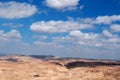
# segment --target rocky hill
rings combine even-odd
[[[120,80],[120,62],[118,61],[100,60],[96,60],[78,59],[62,59],[59,57],[50,56],[46,58],[44,55],[44,59],[39,56],[30,56],[16,55],[12,55],[10,56],[1,56],[0,59],[0,80]]]

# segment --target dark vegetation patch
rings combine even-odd
[[[66,68],[70,69],[70,68],[83,67],[90,67],[103,66],[115,66],[120,65],[120,63],[110,62],[112,63],[108,62],[109,63],[103,62],[87,62],[78,61],[74,62],[71,62],[64,65]]]
[[[6,59],[6,61],[17,62],[18,62],[18,59],[11,58],[7,58],[9,59]]]
[[[55,62],[51,62],[56,65],[63,66],[61,63]]]

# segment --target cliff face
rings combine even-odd
[[[96,61],[88,60],[77,60],[73,59],[63,60],[45,60],[37,59],[27,56],[9,56],[5,57],[1,57],[0,60],[0,80],[120,80],[120,67],[119,62],[103,61],[98,61],[100,62],[98,63],[97,59]],[[91,67],[91,64],[94,65],[94,64],[97,66]],[[107,65],[109,64],[113,64],[113,63],[117,65]],[[98,65],[100,63],[102,65]]]

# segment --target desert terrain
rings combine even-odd
[[[12,56],[1,56],[0,59],[0,80],[120,80],[120,62],[118,61],[100,60],[96,60],[78,59],[59,59],[59,57],[54,57],[51,59],[39,59],[34,57],[28,56],[10,55]]]

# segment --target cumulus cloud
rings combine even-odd
[[[16,28],[24,27],[22,26],[24,25],[19,23],[15,23],[9,22],[11,23],[5,23],[1,24],[1,26],[6,27],[10,27],[11,29]]]
[[[0,30],[0,40],[3,41],[17,41],[21,39],[21,35],[19,31],[15,30],[11,30],[11,31],[6,33],[2,30]]]
[[[94,23],[97,24],[111,24],[111,23],[116,21],[120,21],[120,15],[114,15],[110,16],[99,16],[95,19]]]
[[[73,30],[75,31],[71,31],[69,34],[70,36],[79,37],[83,35],[83,33],[82,32],[78,30]]]
[[[95,39],[98,35],[97,34],[89,33],[84,33],[78,30],[73,30],[75,31],[72,31],[68,34],[71,36],[80,38],[85,39]]]
[[[33,23],[30,27],[31,30],[34,31],[35,33],[32,38],[34,39],[33,44],[27,45],[24,44],[19,42],[11,47],[11,45],[8,45],[2,44],[1,40],[5,41],[6,40],[20,40],[21,38],[20,32],[16,30],[12,30],[9,32],[5,33],[4,31],[0,30],[0,48],[1,46],[0,50],[2,50],[4,45],[7,47],[7,51],[11,52],[24,53],[24,52],[30,54],[50,54],[64,56],[80,57],[95,58],[119,59],[120,53],[119,55],[120,49],[120,45],[119,28],[117,27],[111,27],[120,24],[116,24],[119,23],[119,15],[116,15],[117,17],[112,18],[112,16],[107,16],[108,19],[110,19],[110,21],[104,22],[105,20],[96,22],[98,18],[99,17],[93,18],[80,18],[75,20],[73,19],[72,18],[66,21],[58,20],[60,21],[41,21]],[[96,33],[96,31],[94,31],[99,29],[99,27],[102,27],[100,31],[99,33]],[[36,34],[36,32],[43,32],[41,33],[43,34],[39,33]],[[62,35],[59,35],[59,33],[62,33]],[[106,16],[102,16],[100,17],[104,17]],[[103,26],[105,27],[103,28],[102,26]],[[110,27],[110,28],[108,27],[109,25]],[[91,29],[92,27],[92,30],[89,30]],[[14,48],[15,50],[15,51],[13,50]],[[107,28],[106,26],[107,23]],[[117,23],[115,23],[116,21]],[[89,27],[90,29],[88,29]],[[73,54],[74,52],[74,56]],[[83,30],[84,29],[86,30]]]
[[[42,32],[53,33],[66,32],[77,29],[84,29],[92,27],[91,25],[87,24],[83,24],[76,21],[52,21],[44,22],[46,21],[42,21],[34,23],[30,26],[30,28],[31,30],[35,32]]]
[[[74,30],[69,32],[69,37],[66,37],[67,40],[72,42],[73,44],[83,46],[83,45],[87,47],[89,46],[92,47],[101,47],[102,45],[100,39],[100,37],[101,39],[100,34],[92,33],[85,33],[78,30]]]
[[[109,38],[107,41],[107,42],[114,43],[120,42],[120,39],[118,38]]]
[[[107,37],[113,37],[112,33],[111,33],[107,30],[103,30],[103,35],[105,35]]]
[[[45,3],[47,6],[58,10],[69,10],[76,9],[78,4],[79,4],[79,1],[81,0],[46,0]]]
[[[77,18],[81,21],[79,22],[92,24],[94,25],[97,24],[97,25],[100,24],[107,25],[105,24],[110,25],[118,21],[120,21],[120,15],[114,15],[110,16],[106,15],[107,16],[99,16],[92,18]]]
[[[92,59],[94,55],[94,58],[102,58],[102,59],[106,57],[108,60],[108,58],[112,59],[116,59],[120,58],[116,56],[120,55],[118,54],[120,46],[119,44],[115,44],[119,42],[120,42],[119,38],[115,37],[117,38],[106,38],[101,34],[89,33],[85,33],[79,30],[72,30],[74,31],[70,31],[69,35],[62,37],[64,36],[61,36],[57,37],[59,36],[52,38],[53,39],[49,42],[43,42],[39,40],[35,41],[34,44],[37,48],[38,48],[37,50],[38,52],[39,50],[38,49],[42,49],[42,50],[39,51],[43,51],[41,52],[44,53],[52,53],[58,55],[62,55],[63,52],[64,56],[72,56],[73,58],[73,54],[74,52],[74,57],[85,57],[89,58],[91,57]],[[87,38],[84,36],[82,36],[86,34],[89,35],[89,38]],[[45,49],[47,49],[47,51],[43,50]],[[114,49],[114,53],[113,51]]]
[[[56,21],[53,20],[49,21],[45,22],[47,21],[41,21],[33,23],[30,27],[31,30],[35,32],[43,32],[52,33],[67,32],[74,30],[89,29],[87,28],[91,29],[89,28],[93,29],[94,27],[95,26],[103,24],[103,26],[106,26],[106,24],[110,26],[111,26],[111,31],[113,28],[113,31],[120,31],[119,25],[113,25],[113,23],[118,22],[120,21],[120,15],[114,15],[110,16],[99,16],[95,18],[76,18],[78,19],[69,18],[69,20],[65,21],[60,20]],[[110,36],[110,33],[109,32],[106,31],[104,31],[103,34],[107,36],[108,36],[108,34],[109,33],[109,35]]]
[[[63,35],[65,31],[65,35],[63,36],[60,35],[59,37],[57,36],[56,38],[51,36],[51,42],[52,42],[57,45],[64,45],[62,44],[67,45],[71,44],[82,46],[80,45],[84,46],[83,45],[87,47],[89,46],[90,47],[100,47],[105,49],[109,49],[116,48],[116,49],[120,48],[120,39],[118,33],[120,31],[119,24],[114,24],[117,23],[120,21],[120,15],[114,15],[110,16],[99,16],[95,18],[76,18],[78,19],[69,18],[69,20],[65,21],[60,21],[62,20],[56,21],[50,21],[44,22],[46,21],[41,21],[34,23],[30,26],[30,29],[35,32],[53,33],[55,34],[58,33],[63,33]],[[100,27],[100,24],[102,28],[101,32],[97,33],[92,31],[93,30],[99,29],[97,28]],[[84,30],[88,30],[90,32],[84,32]],[[37,41],[39,42],[40,41],[41,43],[41,40]],[[110,26],[110,28],[107,27]],[[66,34],[67,32],[67,36]]]
[[[65,46],[61,47],[56,47],[56,45],[58,46],[58,44],[54,45],[56,44],[54,43],[47,43],[37,42],[39,41],[35,42],[35,46],[36,45],[38,46],[35,48],[39,48],[37,49],[35,49],[34,53],[39,53],[37,52],[46,53],[50,53],[54,55],[61,56],[77,57],[86,58],[92,58],[103,59],[107,58],[108,59],[119,59],[118,49],[114,48],[116,49],[109,50],[111,49],[97,48],[93,46],[95,45],[90,45],[94,47],[90,47],[87,45],[88,46],[81,45],[77,45],[67,46],[67,47]],[[100,46],[102,44],[97,43],[99,44],[96,44],[96,46]],[[60,38],[57,39],[60,40]]]
[[[112,31],[116,32],[120,32],[120,25],[118,24],[112,24],[110,28],[111,28]]]
[[[25,3],[21,3],[13,1],[9,2],[0,2],[0,18],[13,19],[23,18],[31,16],[37,12],[37,10],[36,6]]]

